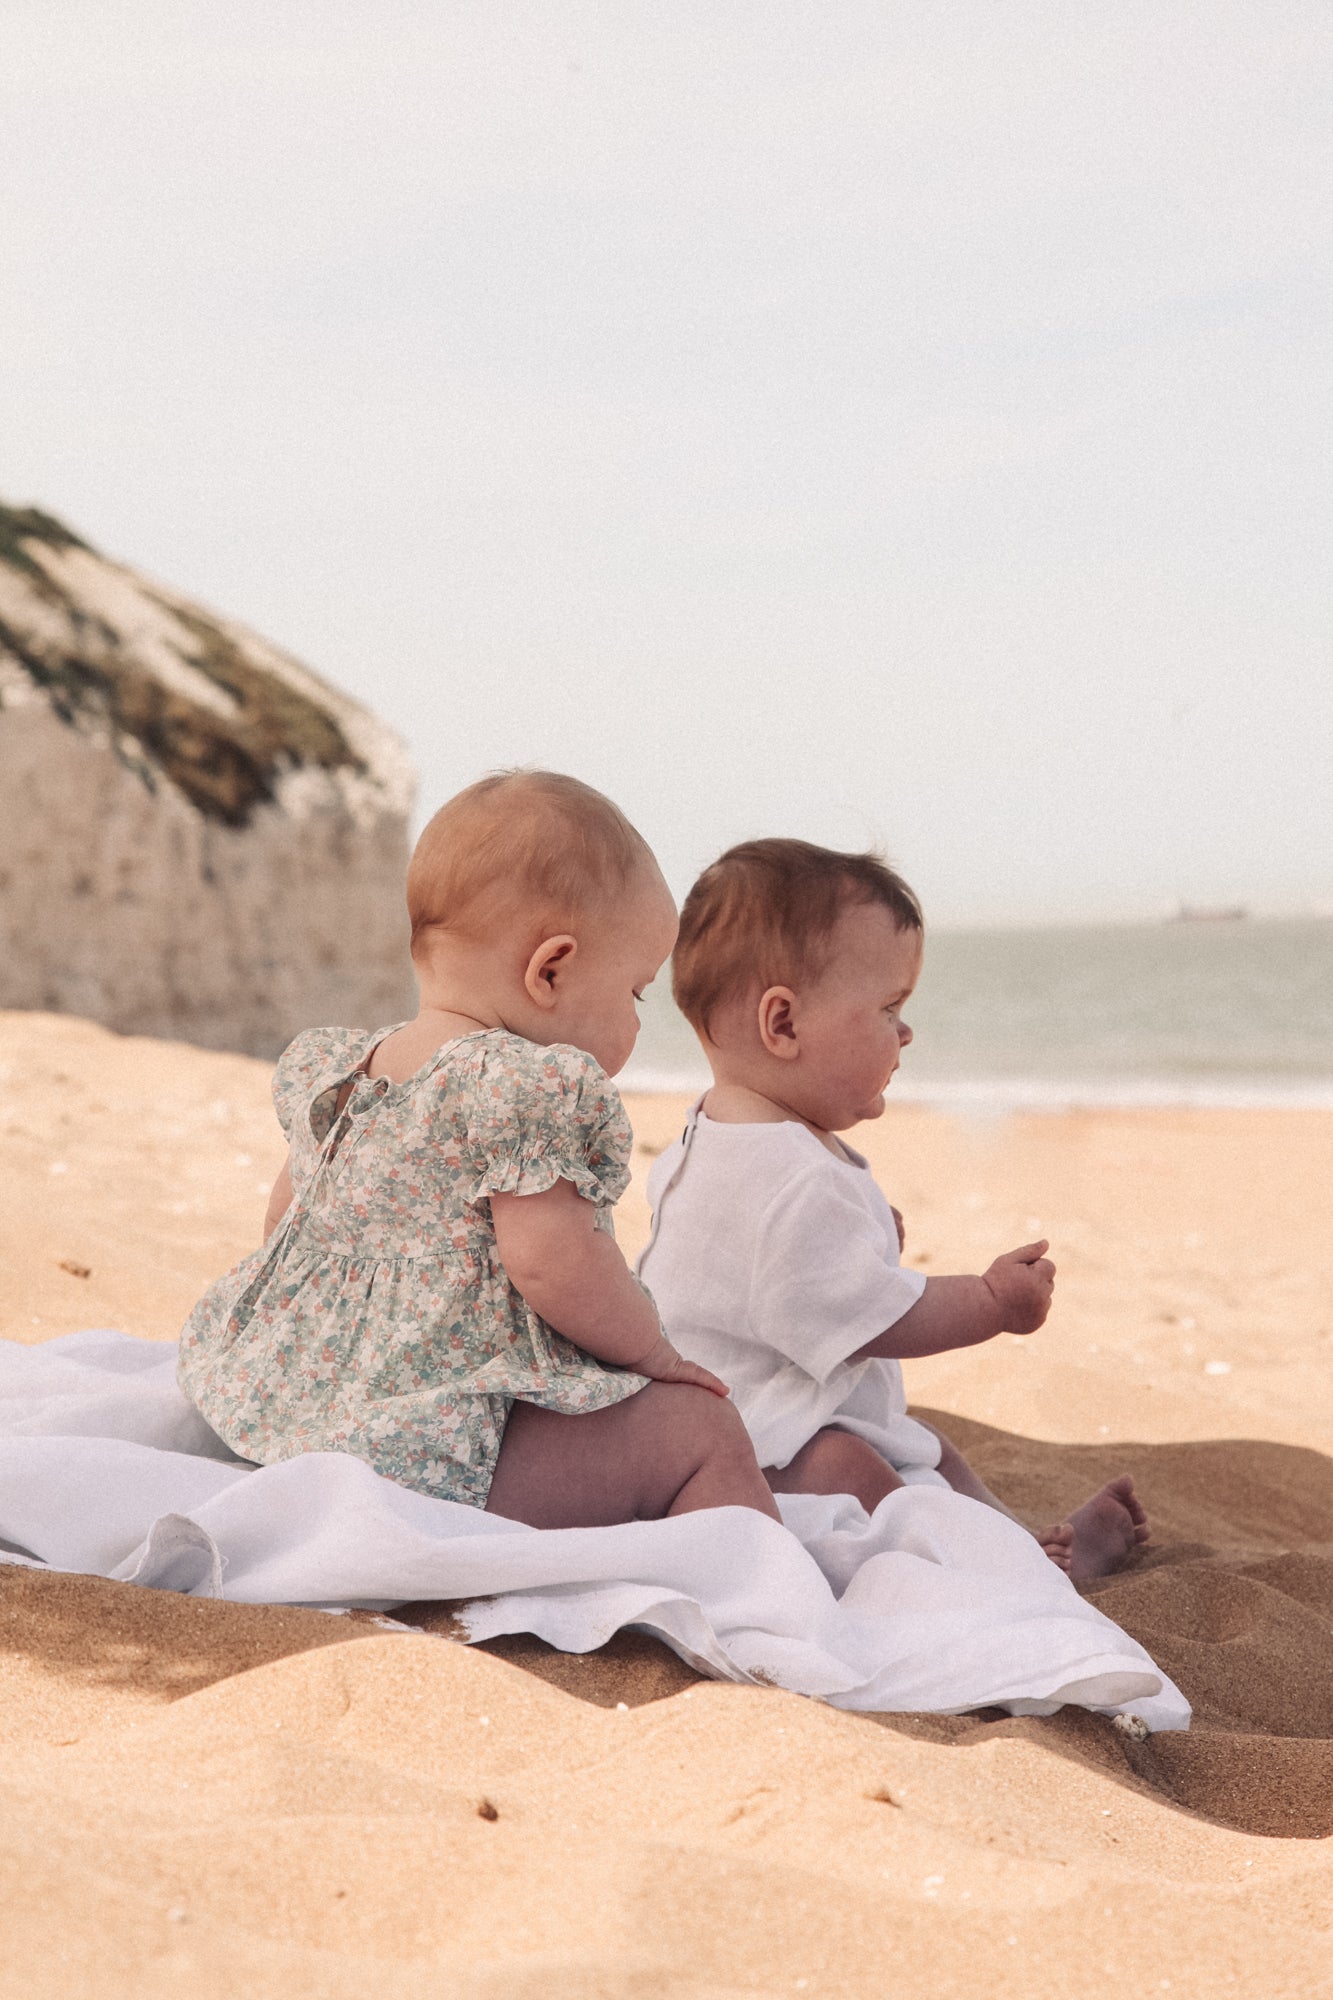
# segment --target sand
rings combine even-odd
[[[905,1104],[858,1136],[909,1223],[909,1255],[929,1271],[976,1268],[1002,1247],[1049,1233],[1060,1265],[1055,1314],[1040,1335],[912,1366],[908,1389],[1025,1516],[1051,1516],[1112,1471],[1133,1470],[1158,1526],[1154,1547],[1096,1600],[1155,1653],[1197,1705],[1194,1731],[1132,1744],[1101,1719],[853,1718],[789,1695],[700,1682],[664,1649],[628,1636],[581,1660],[520,1638],[473,1651],[449,1640],[448,1606],[404,1611],[427,1635],[393,1633],[375,1620],[186,1600],[95,1580],[0,1568],[0,1992],[7,1996],[310,1995],[661,1996],[1070,1996],[1084,1993],[1307,1996],[1333,1992],[1333,1285],[1333,1117],[1312,1113],[1096,1112],[968,1125]],[[262,1063],[107,1034],[77,1020],[0,1015],[0,1333],[29,1341],[96,1324],[169,1339],[203,1284],[254,1242],[280,1151]],[[617,1219],[627,1248],[643,1240],[642,1172],[681,1120],[679,1101],[637,1098],[636,1182]]]

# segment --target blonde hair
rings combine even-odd
[[[422,933],[433,928],[476,935],[524,909],[553,929],[563,929],[576,917],[614,902],[642,866],[654,860],[647,844],[612,800],[573,777],[541,770],[510,769],[492,773],[455,796],[436,812],[419,838],[408,869],[407,899],[414,949]]]
[[[721,1005],[777,984],[817,979],[827,963],[832,932],[843,909],[859,902],[887,907],[899,930],[923,931],[921,906],[907,883],[876,854],[832,851],[800,840],[771,837],[734,846],[702,873],[685,899],[672,966],[673,993],[678,1006],[698,1032],[707,1036],[711,1018]]]

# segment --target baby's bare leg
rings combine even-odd
[[[1018,1523],[1018,1518],[985,1484],[950,1440],[933,1426],[927,1425],[940,1440],[941,1452],[938,1469],[953,1490],[989,1506]],[[1075,1532],[1071,1523],[1065,1521],[1054,1524],[1034,1537],[1050,1560],[1066,1573],[1070,1570]]]
[[[1018,1519],[985,1484],[949,1439],[932,1426],[927,1425],[939,1439],[941,1448],[938,1469],[953,1490],[983,1503],[1013,1519]]]
[[[775,1493],[850,1494],[871,1514],[888,1493],[898,1489],[904,1483],[892,1466],[864,1440],[832,1426],[815,1433],[783,1469],[766,1468],[764,1476]]]
[[[740,1506],[780,1518],[742,1422],[730,1401],[700,1387],[655,1382],[608,1409],[571,1416],[519,1400],[510,1409],[486,1510],[538,1528],[604,1526],[722,1506]]]
[[[1132,1478],[1126,1476],[1110,1481],[1069,1517],[1037,1533],[1035,1537],[1049,1558],[1079,1582],[1115,1572],[1135,1549],[1148,1541],[1150,1532],[1145,1511],[1134,1492]],[[954,1445],[941,1433],[935,1431],[941,1442],[940,1471],[954,1490],[978,1500],[1017,1520],[1015,1516],[981,1480]]]

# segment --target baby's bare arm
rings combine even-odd
[[[682,1358],[665,1338],[652,1302],[632,1275],[611,1234],[595,1227],[596,1209],[563,1180],[538,1195],[493,1194],[490,1199],[499,1253],[508,1277],[530,1308],[551,1326],[596,1358],[665,1381],[697,1384],[725,1396],[726,1387],[708,1371]]]
[[[267,1241],[294,1199],[294,1189],[291,1177],[290,1152],[275,1181],[270,1194],[265,1218],[263,1241]]]
[[[847,1358],[852,1363],[872,1358],[912,1358],[979,1344],[1004,1331],[1027,1334],[1042,1326],[1049,1312],[1056,1268],[1044,1254],[1049,1246],[1042,1240],[1001,1256],[980,1276],[944,1276],[930,1278],[919,1301],[893,1325]]]

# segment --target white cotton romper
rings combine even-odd
[[[838,1158],[803,1125],[793,1122],[741,1124],[713,1122],[696,1106],[681,1136],[657,1160],[647,1181],[654,1229],[637,1271],[653,1296],[669,1338],[685,1356],[711,1369],[727,1384],[763,1467],[782,1469],[817,1431],[830,1425],[866,1439],[908,1483],[942,1484],[939,1438],[908,1415],[901,1366],[893,1359],[847,1359],[901,1317],[921,1298],[926,1278],[901,1266],[895,1218],[864,1157],[846,1145]]]

